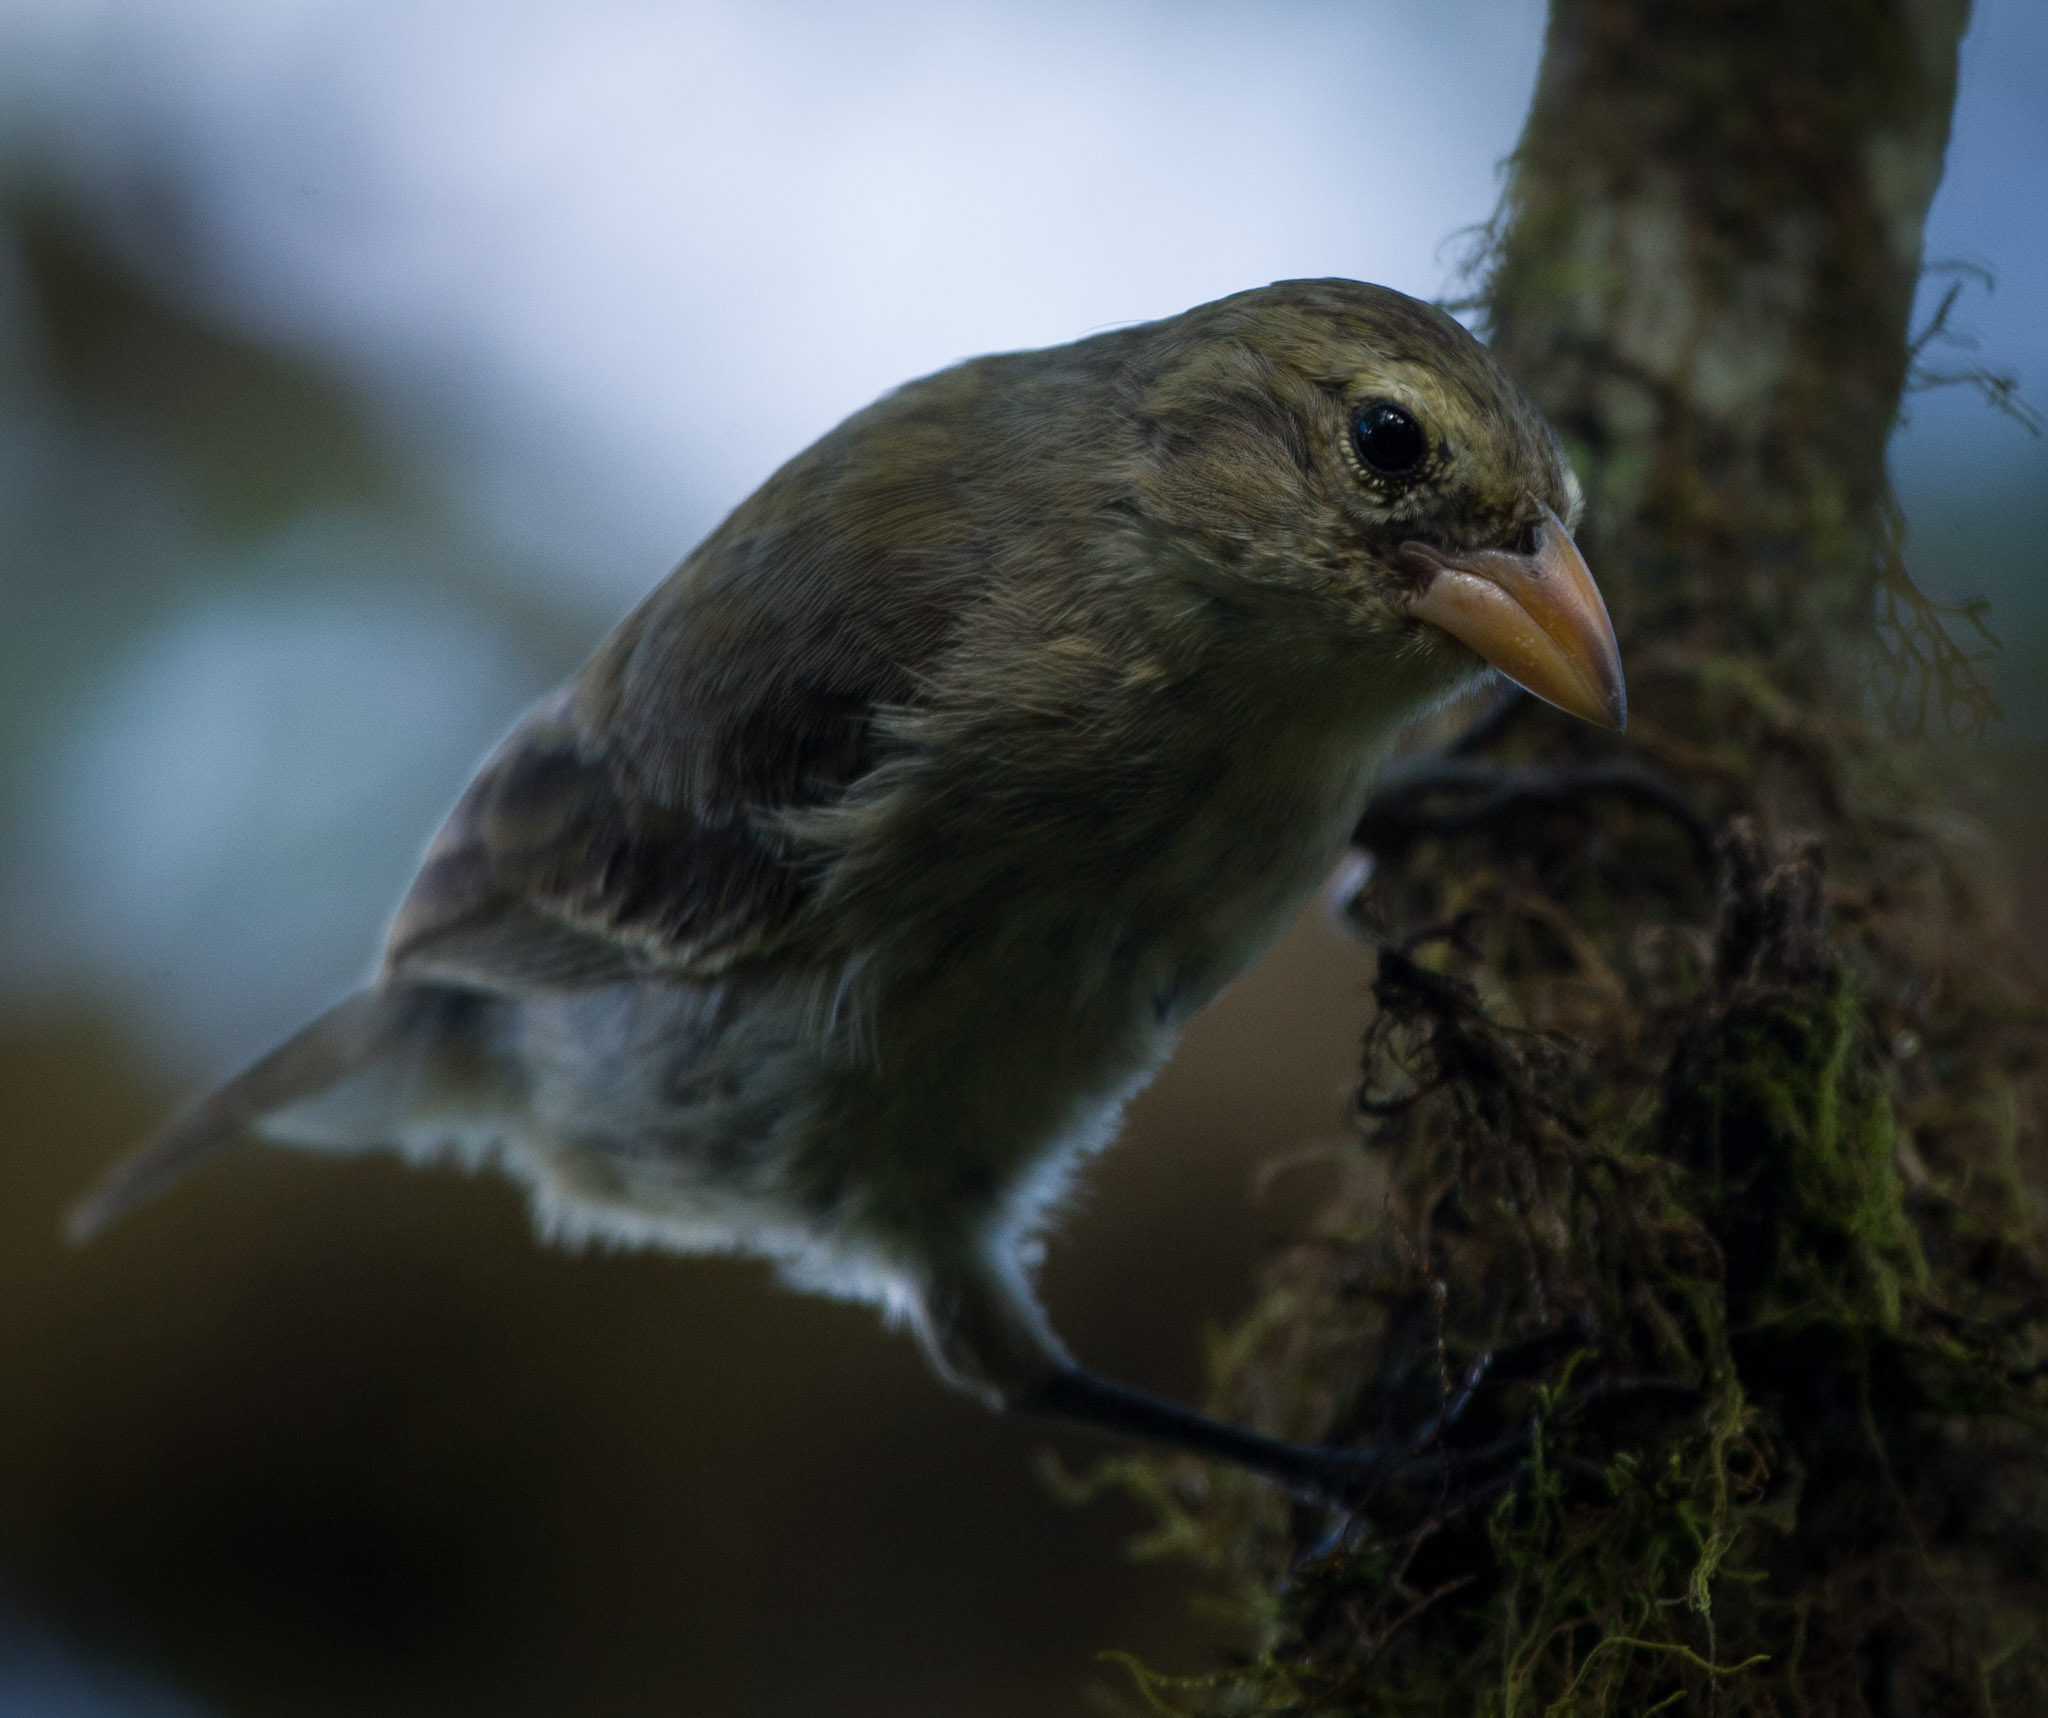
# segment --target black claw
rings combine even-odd
[[[1397,1452],[1325,1449],[1320,1490],[1324,1500],[1391,1525],[1459,1515],[1496,1500],[1530,1473],[1541,1427],[1583,1421],[1601,1409],[1650,1402],[1695,1408],[1705,1397],[1697,1387],[1665,1377],[1628,1375],[1602,1377],[1561,1397],[1545,1417],[1532,1413],[1520,1423],[1481,1442],[1464,1444],[1455,1437],[1470,1407],[1497,1384],[1524,1380],[1541,1370],[1530,1363],[1541,1350],[1553,1354],[1578,1331],[1551,1330],[1479,1355],[1470,1365],[1443,1409]],[[1588,1457],[1571,1454],[1552,1458],[1552,1468],[1604,1491],[1611,1485],[1604,1466]]]

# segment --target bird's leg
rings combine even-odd
[[[1582,1338],[1574,1326],[1532,1334],[1475,1358],[1437,1412],[1411,1437],[1393,1446],[1306,1444],[1268,1437],[1196,1413],[1075,1367],[1061,1369],[1007,1403],[1011,1410],[1060,1418],[1236,1466],[1276,1481],[1297,1495],[1362,1513],[1379,1500],[1400,1513],[1457,1511],[1492,1498],[1515,1483],[1527,1464],[1537,1438],[1534,1414],[1481,1442],[1455,1446],[1449,1439],[1477,1395],[1493,1384],[1522,1381]],[[1662,1399],[1677,1406],[1698,1403],[1698,1390],[1670,1379],[1610,1375],[1565,1396],[1551,1412],[1558,1418],[1576,1418],[1603,1404]]]
[[[1373,1449],[1299,1444],[1247,1431],[1101,1377],[1076,1365],[1047,1323],[1022,1271],[1005,1258],[971,1254],[934,1273],[923,1297],[915,1328],[929,1360],[942,1379],[1004,1411],[1056,1418],[1234,1465],[1268,1477],[1301,1495],[1355,1508],[1373,1495],[1387,1476],[1387,1461]]]
[[[1533,811],[1575,809],[1598,797],[1624,801],[1661,814],[1678,826],[1704,862],[1713,856],[1713,838],[1705,819],[1679,788],[1636,759],[1618,758],[1585,762],[1519,766],[1489,764],[1448,752],[1391,770],[1368,802],[1352,835],[1353,845],[1375,854],[1400,850],[1422,836],[1462,834],[1500,824]]]
[[[1423,836],[1461,834],[1506,823],[1535,811],[1579,808],[1599,798],[1623,801],[1665,816],[1685,834],[1701,863],[1713,863],[1713,833],[1688,795],[1637,756],[1612,756],[1578,761],[1516,766],[1484,761],[1482,750],[1534,702],[1517,689],[1504,696],[1462,733],[1433,753],[1405,760],[1388,770],[1368,801],[1352,836],[1353,846],[1373,855],[1395,854]]]
[[[1267,1477],[1299,1496],[1362,1514],[1407,1517],[1460,1510],[1498,1494],[1514,1483],[1535,1448],[1536,1416],[1472,1411],[1482,1397],[1492,1408],[1498,1389],[1532,1382],[1590,1336],[1577,1321],[1530,1333],[1478,1356],[1413,1433],[1378,1445],[1353,1443],[1308,1444],[1258,1434],[1109,1380],[1076,1365],[1050,1329],[1021,1269],[1001,1257],[955,1255],[952,1269],[933,1274],[915,1328],[940,1377],[1003,1411],[1055,1418],[1220,1462]],[[1603,1400],[1676,1388],[1665,1381],[1625,1379],[1569,1394],[1554,1412],[1570,1415]]]
[[[1200,1414],[1072,1366],[1055,1373],[1007,1405],[1014,1411],[1059,1418],[1230,1464],[1275,1480],[1291,1491],[1328,1503],[1356,1506],[1369,1500],[1389,1474],[1390,1465],[1384,1453],[1367,1448],[1300,1444],[1261,1435]]]
[[[1274,1480],[1298,1496],[1362,1513],[1378,1503],[1400,1514],[1455,1512],[1491,1498],[1512,1485],[1525,1466],[1535,1440],[1533,1420],[1473,1447],[1456,1448],[1443,1441],[1445,1432],[1465,1401],[1457,1399],[1406,1442],[1388,1447],[1304,1444],[1263,1436],[1179,1407],[1077,1368],[1069,1368],[1046,1379],[1036,1390],[1010,1404],[1013,1410],[1057,1417],[1236,1466]]]

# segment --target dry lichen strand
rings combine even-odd
[[[1886,732],[1859,683],[1873,593],[1897,564],[1880,454],[1903,371],[1913,248],[1952,98],[1957,8],[1641,9],[1610,0],[1566,0],[1501,227],[1490,301],[1502,351],[1571,439],[1592,496],[1587,535],[1629,625],[1636,754],[1686,791],[1708,819],[1823,832],[1833,874],[1824,896],[1810,855],[1772,870],[1766,838],[1725,847],[1717,903],[1682,829],[1643,802],[1523,803],[1455,837],[1422,830],[1382,846],[1372,912],[1394,945],[1367,1043],[1361,1142],[1320,1237],[1277,1261],[1259,1305],[1216,1349],[1217,1406],[1294,1435],[1388,1435],[1429,1408],[1474,1353],[1575,1316],[1587,1338],[1543,1376],[1504,1387],[1501,1415],[1534,1409],[1542,1426],[1532,1478],[1484,1517],[1327,1541],[1328,1522],[1236,1477],[1159,1462],[1121,1464],[1159,1513],[1154,1545],[1199,1555],[1238,1583],[1260,1647],[1216,1677],[1137,1680],[1151,1704],[1177,1711],[1439,1713],[2034,1713],[2048,1711],[2048,1274],[2031,1105],[2043,1010],[2009,959],[2010,923],[1978,837],[1944,800],[1929,758]],[[1655,179],[1635,174],[1714,68],[1729,87],[1771,83],[1751,127],[1689,158],[1742,183],[1681,184],[1683,303],[1779,306],[1782,362],[1735,419],[1689,391],[1698,364],[1627,347],[1658,319],[1626,315],[1628,297],[1669,283],[1607,267],[1589,250]],[[1698,1384],[1703,1407],[1614,1426],[1562,1409],[1577,1385],[1642,1370]],[[1746,267],[1787,267],[1786,220],[1731,218],[1751,203],[1799,202],[1823,235],[1813,293],[1738,291]],[[1529,711],[1496,730],[1488,754],[1539,768],[1584,755],[1582,738]],[[1785,77],[1829,43],[1857,48],[1803,131]],[[1969,697],[1967,660],[1934,662]],[[1882,139],[1892,170],[1868,173],[1870,140]]]

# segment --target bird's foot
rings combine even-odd
[[[1672,1379],[1614,1374],[1561,1393],[1540,1393],[1528,1410],[1509,1415],[1501,1398],[1511,1384],[1532,1384],[1564,1353],[1582,1345],[1583,1333],[1564,1325],[1482,1353],[1469,1365],[1425,1424],[1399,1442],[1306,1444],[1271,1438],[1195,1413],[1075,1368],[1056,1373],[1014,1407],[1089,1424],[1270,1477],[1298,1496],[1379,1527],[1402,1528],[1468,1511],[1501,1496],[1533,1468],[1554,1429],[1584,1433],[1604,1416],[1611,1434],[1630,1411],[1647,1406],[1688,1407],[1700,1400],[1698,1390]],[[1579,1482],[1604,1484],[1600,1466],[1576,1455],[1553,1463]]]
[[[1643,1410],[1692,1408],[1702,1399],[1697,1388],[1669,1378],[1613,1375],[1538,1403],[1515,1422],[1486,1436],[1466,1435],[1468,1408],[1480,1397],[1488,1356],[1482,1356],[1440,1414],[1403,1444],[1378,1451],[1327,1445],[1327,1481],[1319,1489],[1322,1500],[1381,1526],[1409,1526],[1462,1513],[1491,1502],[1513,1488],[1544,1460],[1574,1483],[1606,1488],[1605,1469],[1587,1457],[1544,1452],[1558,1433],[1569,1432],[1575,1446],[1589,1429],[1612,1433],[1621,1416]],[[1593,1424],[1604,1416],[1610,1422],[1604,1429]]]
[[[1390,769],[1367,803],[1352,836],[1353,847],[1380,858],[1400,853],[1425,836],[1453,836],[1508,826],[1539,812],[1582,812],[1596,800],[1621,801],[1666,817],[1683,832],[1701,864],[1710,865],[1714,855],[1713,831],[1690,797],[1678,786],[1634,756],[1511,766],[1444,752]]]

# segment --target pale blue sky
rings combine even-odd
[[[974,352],[1056,342],[1289,275],[1347,273],[1430,294],[1443,283],[1439,243],[1492,208],[1496,163],[1517,136],[1540,49],[1541,7],[1530,0],[1237,6],[1050,0],[1026,6],[835,6],[756,0],[673,5],[624,0],[159,0],[38,6],[18,1],[0,45],[22,130],[101,196],[144,167],[188,195],[200,237],[198,291],[242,319],[349,364],[401,419],[424,414],[490,530],[526,536],[622,597],[638,590],[783,458],[886,387]]]

